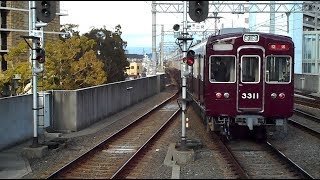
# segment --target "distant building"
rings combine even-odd
[[[138,78],[142,76],[143,70],[142,62],[130,62],[130,65],[128,69],[127,68],[127,73],[129,77],[131,77]]]
[[[127,60],[130,62],[138,62],[136,61],[142,62],[144,57],[144,55],[136,54],[126,54]]]
[[[313,7],[309,6],[308,9],[313,8],[315,8],[319,10],[315,13],[309,12],[305,12],[303,15],[303,29],[302,50],[302,73],[305,73],[320,74],[320,11],[319,13],[320,6],[319,2],[315,3],[314,1],[305,1],[308,2],[313,2]]]
[[[319,11],[315,12],[309,12],[307,11],[303,13],[290,13],[287,19],[287,14],[283,13],[275,13],[274,17],[275,27],[274,33],[279,34],[290,36],[293,40],[295,44],[295,73],[308,73],[319,74],[320,72],[320,19],[320,15]],[[249,24],[250,31],[257,31],[270,32],[270,14],[264,13],[250,13]],[[296,3],[312,2],[312,5],[308,5],[308,9],[315,8],[319,10],[320,8],[320,4],[316,1],[294,1],[295,4]],[[286,1],[291,4],[293,1]],[[252,9],[253,12],[256,9]]]
[[[127,61],[131,64],[127,68],[126,72],[129,78],[136,78],[141,77],[144,71],[143,62],[144,55],[134,54],[126,54],[127,58]]]
[[[145,77],[151,75],[155,75],[155,62],[152,62],[150,58],[151,56],[151,54],[147,54],[145,53],[144,55],[134,54],[126,54],[127,58],[127,60],[130,64],[129,68],[128,66],[126,72],[131,79],[134,78],[138,77],[139,74],[139,77]]]
[[[1,24],[0,31],[0,39],[1,47],[0,52],[1,58],[0,62],[1,66],[0,73],[4,70],[6,70],[8,65],[4,58],[4,54],[8,53],[10,48],[15,46],[24,39],[19,36],[24,36],[29,35],[29,1],[1,1],[0,8],[0,13],[1,15],[0,20]],[[60,16],[64,14],[60,14],[60,1],[56,1],[56,14],[55,19],[48,23],[48,24],[44,29],[44,41],[55,41],[59,39],[60,29]],[[29,59],[27,54],[26,60]]]

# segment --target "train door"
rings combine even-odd
[[[237,108],[238,112],[262,112],[264,109],[264,103],[263,105],[264,97],[263,69],[262,66],[263,66],[264,50],[257,46],[243,46],[238,49],[237,59],[239,64],[237,80],[237,90],[238,88],[237,95]]]

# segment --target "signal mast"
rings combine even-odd
[[[187,25],[187,1],[184,1],[183,14],[183,26],[182,37],[181,35],[176,39],[181,42],[178,44],[181,49],[181,45],[182,42],[183,49],[182,47],[183,57],[181,64],[181,68],[182,96],[181,102],[182,112],[182,130],[181,139],[180,150],[185,150],[187,149],[186,142],[186,103],[187,105],[186,89],[187,85],[186,84],[187,79],[186,78],[191,75],[194,62],[195,51],[191,50],[187,50],[191,47],[188,48],[187,45],[189,40],[193,41],[193,38],[189,37],[188,38]],[[208,16],[209,5],[209,1],[189,1],[189,15],[192,20],[196,22],[200,22],[205,20]],[[180,30],[179,29],[179,25],[177,24],[172,28],[176,31]]]

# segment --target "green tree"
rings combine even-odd
[[[0,75],[0,89],[3,89],[5,83],[6,84],[11,84],[13,81],[14,74],[19,74],[22,78],[18,81],[19,85],[17,90],[17,94],[21,94],[22,93],[24,88],[30,81],[32,75],[31,72],[31,66],[28,57],[29,48],[26,42],[25,41],[21,41],[16,47],[13,47],[9,49],[9,53],[5,55],[5,57],[6,61],[10,62],[9,65],[8,70],[4,71],[2,75]]]
[[[104,65],[103,62],[99,61],[96,56],[94,51],[92,50],[91,50],[87,52],[76,62],[71,63],[71,69],[73,73],[72,76],[76,78],[74,82],[77,86],[82,87],[87,87],[91,85],[95,85],[102,84],[107,79],[103,70]],[[101,73],[96,73],[99,72]]]
[[[77,30],[79,26],[80,25],[72,24],[64,24],[62,25],[61,26],[60,31],[65,33],[67,34],[60,35],[60,40],[64,40],[63,41],[70,38],[74,36],[80,36],[80,32]]]
[[[69,90],[87,87],[91,86],[100,85],[106,82],[106,75],[103,62],[98,59],[94,50],[95,44],[95,40],[90,40],[84,36],[72,36],[64,41],[50,42],[46,43],[45,52],[46,50],[46,58],[44,71],[38,75],[38,85],[42,86],[42,88],[38,87],[38,91],[53,89],[60,89]],[[20,74],[21,78],[19,81],[20,85],[17,92],[19,94],[23,93],[23,90],[27,84],[31,82],[32,75],[31,68],[31,63],[25,58],[28,58],[29,47],[25,41],[21,41],[17,47],[11,48],[5,58],[7,61],[12,62],[10,67],[0,75],[0,88],[3,89],[4,85],[8,83],[12,83],[12,81],[14,74]]]
[[[106,80],[106,74],[103,68],[104,64],[98,59],[92,48],[95,46],[95,42],[85,37],[74,36],[64,41],[53,42],[48,42],[46,48],[46,54],[45,71],[43,77],[43,86],[47,89],[75,89],[87,87],[97,85],[103,84]]]
[[[121,37],[122,32],[121,31],[121,25],[115,26],[116,32],[108,31],[105,26],[99,29],[94,28],[89,32],[83,35],[93,40],[97,43],[94,48],[97,54],[98,58],[104,62],[104,68],[107,74],[107,83],[115,82],[125,80],[125,70],[128,65],[129,67],[129,63],[127,60],[125,53],[125,49],[127,45],[127,42],[123,41]]]

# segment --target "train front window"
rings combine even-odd
[[[256,83],[260,81],[260,75],[259,77],[260,71],[260,66],[259,59],[261,59],[257,56],[244,56],[242,57],[241,66],[241,82],[250,83]]]
[[[284,82],[290,82],[291,80],[291,58],[286,56],[269,56],[267,57],[266,66],[266,82],[275,82],[279,83]]]
[[[211,56],[209,63],[209,71],[210,77],[209,81],[214,83],[217,82],[225,82],[223,83],[230,82],[235,82],[235,56]]]

